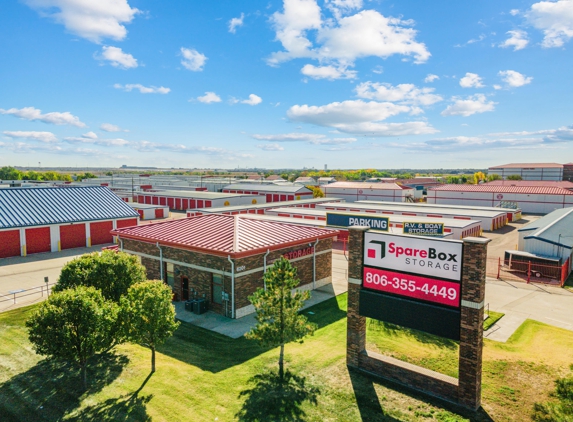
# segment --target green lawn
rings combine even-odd
[[[266,350],[244,339],[232,339],[183,323],[174,336],[160,350],[157,360],[157,372],[150,377],[150,351],[134,345],[121,345],[113,354],[92,362],[89,373],[91,386],[88,392],[81,393],[78,370],[44,359],[33,353],[23,324],[33,307],[24,308],[0,314],[0,421],[129,421],[198,421],[265,420],[277,420],[340,421],[411,421],[428,420],[455,421],[470,420],[470,414],[461,415],[439,402],[369,378],[348,370],[345,364],[346,324],[345,318],[346,294],[310,308],[309,318],[320,326],[316,334],[301,344],[291,344],[286,347],[287,368],[294,374],[289,384],[281,391],[269,370],[277,370],[278,349]],[[483,409],[472,421],[503,421],[528,420],[534,402],[547,399],[555,378],[564,373],[573,359],[573,333],[528,320],[505,345],[487,340],[484,351]],[[453,376],[457,373],[457,343],[374,321],[368,321],[368,347]]]
[[[487,314],[488,314],[488,318],[484,321],[484,331],[486,331],[490,328],[506,314],[492,311],[488,311]]]

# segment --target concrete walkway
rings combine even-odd
[[[42,301],[46,299],[44,277],[49,277],[50,284],[57,282],[61,269],[66,263],[79,256],[89,252],[100,251],[103,245],[99,245],[88,248],[78,248],[57,252],[36,254],[25,257],[17,257],[0,259],[0,312],[13,309]],[[25,290],[42,286],[45,289],[43,297],[39,288],[32,291],[37,293],[17,299],[15,304],[12,300],[4,300],[14,297],[8,292],[18,290]]]

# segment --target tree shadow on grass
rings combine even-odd
[[[371,374],[366,374],[358,370],[352,368],[348,368],[352,386],[354,390],[362,421],[385,422],[396,422],[400,420],[386,414],[379,401],[375,386],[377,384],[415,399],[437,408],[436,414],[441,416],[440,420],[446,421],[450,420],[454,421],[459,419],[455,417],[461,417],[473,422],[492,422],[494,421],[488,413],[481,407],[476,411],[469,410],[455,404],[436,397],[425,394],[414,389]]]
[[[456,341],[430,334],[420,331],[400,326],[387,322],[371,319],[367,319],[367,329],[380,332],[388,336],[408,335],[414,338],[418,341],[425,344],[429,344],[450,349],[455,349],[459,346]]]
[[[66,421],[83,422],[99,422],[104,421],[125,422],[129,421],[144,422],[151,421],[151,417],[147,414],[146,404],[152,399],[153,395],[142,396],[134,395],[127,395],[117,398],[111,398],[103,402],[96,405],[87,407],[73,417],[66,419]]]
[[[191,365],[198,367],[205,371],[216,373],[250,360],[269,350],[269,347],[262,347],[256,341],[248,340],[243,337],[235,339],[226,336],[182,321],[181,324],[172,337],[157,349],[159,352]],[[312,322],[317,323],[319,328],[329,325],[346,317],[346,310],[342,308],[346,302],[339,304],[336,297],[306,309],[302,313]]]
[[[83,390],[80,371],[77,366],[53,359],[46,359],[39,362],[27,371],[17,375],[0,385],[0,420],[5,421],[39,420],[50,421],[58,421],[79,406],[83,395],[90,395],[100,391],[118,377],[129,360],[126,356],[114,353],[107,354],[98,356],[88,363],[88,391]]]
[[[249,380],[249,384],[255,384],[252,388],[244,390],[239,394],[239,398],[246,398],[241,409],[235,416],[242,422],[270,422],[275,421],[288,422],[303,421],[306,414],[301,406],[305,401],[317,406],[317,398],[320,393],[318,388],[307,385],[305,377],[294,375],[288,369],[282,382],[277,373],[271,372],[256,375]]]

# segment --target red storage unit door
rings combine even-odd
[[[145,204],[151,204],[152,202],[152,197],[150,196],[145,196]]]
[[[206,208],[211,207],[212,207],[212,201],[205,201],[205,206]]]
[[[189,208],[194,209],[196,208],[196,200],[192,199],[193,200],[189,200]]]
[[[266,194],[266,201],[268,202],[272,202],[272,196],[273,198],[272,194]]]
[[[287,200],[287,196],[285,195],[280,195],[280,201],[285,201]]]
[[[186,210],[192,207],[189,206],[189,201],[188,199],[184,199],[182,202],[182,207],[185,211]]]
[[[113,227],[113,221],[104,221],[102,222],[95,222],[90,224],[90,228],[91,244],[96,245],[109,243],[113,243],[113,237],[110,232]],[[137,211],[143,213],[143,210],[139,210]]]
[[[144,218],[144,210],[139,209],[138,211],[137,209],[137,211],[139,215],[141,220],[145,219]]]
[[[174,201],[175,203],[175,199],[171,197],[170,197],[168,198],[167,199],[167,206],[168,204],[169,208],[173,209],[175,208]]]
[[[204,208],[204,201],[202,200],[197,200],[197,208]]]
[[[180,198],[176,198],[175,201],[175,209],[180,210],[182,209],[181,202],[182,202]]]
[[[118,229],[121,228],[133,226],[136,226],[137,224],[137,219],[129,219],[125,220],[117,220],[117,222],[116,226]]]
[[[20,232],[19,230],[10,230],[8,231],[0,231],[0,258],[12,257],[21,255]]]
[[[62,250],[82,247],[86,247],[86,227],[83,223],[81,224],[74,224],[70,225],[60,226],[60,245]]]
[[[161,197],[159,198],[160,200],[159,204],[162,205],[167,205],[167,198],[165,197]]]
[[[45,252],[51,252],[50,227],[41,227],[39,228],[31,228],[25,230],[26,244],[26,248],[27,254],[31,254]]]
[[[155,209],[155,218],[162,218],[164,217],[164,213],[162,208],[157,208],[159,209]]]
[[[157,205],[159,204],[159,200],[158,197],[154,196],[152,198],[152,204]]]

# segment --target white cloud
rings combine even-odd
[[[412,107],[385,102],[354,100],[354,101],[335,102],[322,106],[294,105],[287,112],[287,116],[293,121],[308,123],[320,126],[334,128],[341,132],[369,136],[390,136],[414,134],[434,133],[438,131],[424,122],[386,123],[379,123],[383,120],[401,113],[407,113],[412,111]]]
[[[372,68],[372,72],[378,74],[382,74],[384,71],[383,67],[379,65],[377,66],[373,69]]]
[[[84,123],[80,121],[78,117],[73,115],[69,112],[50,112],[42,115],[41,110],[33,107],[25,107],[21,109],[12,108],[7,110],[4,109],[0,109],[0,114],[10,115],[31,121],[40,121],[51,124],[60,125],[69,125],[79,127],[87,127]]]
[[[334,15],[339,20],[341,16],[349,13],[356,9],[361,9],[363,5],[363,0],[325,0],[326,7],[331,10]]]
[[[357,138],[327,138],[326,135],[321,134],[299,133],[287,133],[289,134],[268,135],[252,134],[253,139],[262,140],[273,142],[302,142],[315,145],[333,145],[346,144],[356,142]]]
[[[425,83],[431,83],[435,81],[440,79],[438,75],[432,74],[428,74],[424,80]]]
[[[460,79],[459,84],[461,87],[466,88],[470,88],[472,87],[479,88],[484,86],[482,82],[482,78],[477,74],[468,72],[465,76]]]
[[[448,106],[445,110],[441,112],[441,116],[449,116],[460,115],[466,117],[473,115],[473,114],[493,111],[496,103],[487,100],[484,94],[476,94],[476,95],[467,97],[465,100],[458,97],[454,97],[451,99],[455,102]]]
[[[187,69],[193,71],[202,71],[205,64],[208,58],[203,54],[194,49],[190,49],[181,47],[180,51],[183,58],[180,63]]]
[[[260,144],[256,147],[266,151],[283,151],[284,149],[285,148],[281,146],[278,144],[275,143],[271,144]]]
[[[102,123],[100,127],[101,130],[108,132],[118,132],[122,131],[124,132],[128,132],[128,130],[125,130],[120,127],[119,126],[108,123]]]
[[[197,97],[197,101],[208,104],[210,103],[219,102],[223,101],[221,99],[216,93],[212,92],[206,92],[205,95]]]
[[[412,84],[401,84],[394,86],[387,83],[376,83],[368,81],[358,85],[355,90],[358,97],[363,98],[381,101],[399,102],[405,104],[410,104],[427,106],[443,100],[441,96],[433,94],[434,88],[418,88]]]
[[[510,37],[498,46],[503,48],[512,47],[514,51],[524,49],[528,45],[529,41],[527,38],[527,33],[522,30],[514,30],[506,32]]]
[[[132,145],[132,142],[124,139],[119,138],[111,139],[94,138],[87,136],[85,134],[80,137],[67,137],[63,140],[68,143],[75,144],[75,143],[88,144],[96,145],[108,147],[119,147],[128,146]]]
[[[129,24],[140,10],[130,7],[127,0],[99,0],[95,1],[83,0],[24,0],[30,7],[38,11],[41,16],[47,16],[54,19],[58,23],[63,24],[68,31],[81,37],[99,44],[103,38],[110,38],[116,40],[123,40],[128,32],[123,24]]]
[[[500,71],[498,74],[506,84],[507,84],[511,87],[520,87],[527,84],[531,83],[533,77],[528,77],[516,71],[510,70]]]
[[[545,48],[560,47],[566,42],[573,37],[573,1],[569,0],[561,0],[557,1],[541,1],[532,5],[530,10],[525,13],[526,18],[535,28],[543,31],[545,37],[541,45]]]
[[[138,67],[138,61],[130,54],[123,52],[121,48],[110,46],[103,46],[101,55],[95,57],[99,60],[105,60],[109,61],[112,66],[124,69],[134,68]]]
[[[306,64],[301,70],[301,73],[314,79],[326,79],[330,80],[343,79],[352,79],[356,78],[357,71],[349,70],[343,67],[335,67],[331,65],[325,66],[315,66],[310,64]]]
[[[98,138],[97,134],[96,134],[92,131],[91,131],[82,135],[82,137],[90,139],[96,139]]]
[[[519,9],[511,9],[509,13],[513,16],[515,16],[519,14],[520,13]]]
[[[40,131],[4,131],[3,134],[8,137],[14,139],[25,139],[47,143],[54,143],[59,142],[57,138],[54,134],[50,132]]]
[[[340,66],[350,66],[358,58],[373,56],[385,58],[395,55],[412,56],[416,63],[424,63],[430,56],[425,44],[415,41],[417,31],[408,27],[414,22],[385,16],[374,10],[363,10],[351,16],[342,16],[342,14],[362,6],[362,1],[331,1],[326,6],[335,11],[334,18],[322,21],[320,8],[315,0],[284,0],[284,11],[272,14],[271,21],[276,32],[276,39],[281,42],[284,50],[272,54],[267,61],[272,66],[296,58],[310,58],[319,60],[321,64],[325,62],[336,62]],[[309,39],[310,31],[314,31],[316,44]]]
[[[250,94],[248,99],[246,99],[238,102],[249,105],[254,106],[259,104],[262,102],[262,98],[254,94]]]
[[[502,88],[502,86],[497,84],[494,84],[493,87],[495,90],[501,90]]]
[[[163,87],[163,86],[159,87],[151,86],[147,87],[140,84],[128,84],[124,85],[118,84],[114,84],[114,88],[123,90],[127,92],[134,90],[139,90],[140,93],[145,94],[151,94],[149,93],[158,94],[166,94],[170,92],[170,88]]]
[[[232,18],[229,22],[229,32],[234,34],[235,32],[236,34],[236,28],[239,27],[243,26],[244,17],[244,13],[241,13],[240,17],[238,18]]]

